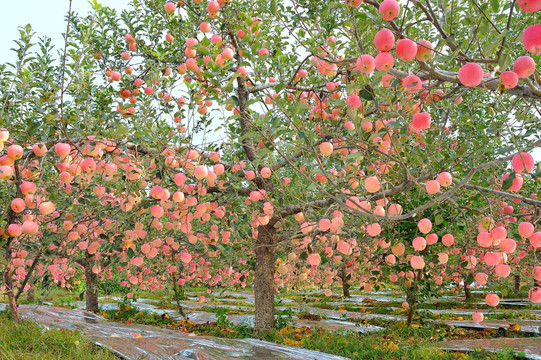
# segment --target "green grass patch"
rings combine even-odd
[[[8,360],[26,360],[30,359],[51,360],[65,359],[90,360],[120,360],[112,352],[102,349],[90,343],[78,332],[74,332],[67,330],[45,330],[38,325],[30,321],[25,321],[16,327],[4,311],[0,315],[0,358]]]
[[[256,312],[253,310],[246,310],[230,308],[226,308],[214,306],[204,306],[195,310],[200,311],[211,313],[217,313],[223,311],[224,311],[226,315],[245,314],[253,314]]]

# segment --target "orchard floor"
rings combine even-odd
[[[137,359],[144,355],[148,359],[224,359],[235,358],[268,359],[513,359],[521,358],[541,359],[541,307],[532,306],[521,298],[503,300],[497,310],[490,309],[480,302],[480,294],[466,302],[463,297],[447,296],[419,305],[412,326],[405,326],[407,312],[400,307],[405,297],[391,291],[372,293],[354,293],[348,298],[335,296],[327,297],[315,290],[293,295],[279,294],[276,300],[276,324],[280,329],[264,335],[255,336],[252,331],[254,316],[254,295],[247,291],[216,291],[211,294],[193,289],[181,303],[188,320],[181,317],[174,301],[165,293],[152,294],[152,298],[140,298],[134,302],[126,302],[119,296],[100,297],[100,313],[94,314],[83,311],[85,303],[59,293],[43,302],[44,306],[22,305],[21,310],[24,316],[48,327],[57,326],[71,330],[80,330],[94,343],[108,348],[127,359]],[[486,319],[478,324],[471,321],[471,314],[477,311],[484,313]]]

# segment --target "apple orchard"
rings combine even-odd
[[[468,292],[475,286],[486,292],[486,304],[497,307],[500,297],[490,289],[513,280],[529,290],[530,302],[541,303],[541,262],[537,258],[541,242],[540,168],[533,155],[541,146],[541,12],[541,0],[496,1],[296,0],[189,0],[174,2],[143,0],[121,13],[95,3],[90,17],[68,12],[64,48],[54,49],[49,38],[38,37],[30,27],[22,28],[16,46],[17,62],[0,67],[1,110],[0,159],[2,291],[7,295],[13,319],[18,321],[17,298],[33,285],[70,287],[83,280],[87,310],[98,311],[98,282],[114,278],[130,293],[172,287],[176,293],[189,284],[215,288],[253,288],[255,296],[255,332],[274,328],[274,294],[312,288],[348,295],[350,287],[370,291],[392,286],[404,290],[411,318],[416,304],[449,288]]]

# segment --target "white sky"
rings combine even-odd
[[[30,23],[38,36],[42,36],[46,35],[52,38],[53,43],[57,49],[61,49],[63,45],[62,34],[66,28],[65,18],[69,5],[69,0],[0,0],[0,43],[0,63],[11,62],[16,59],[14,52],[8,50],[14,46],[13,40],[18,39],[19,37],[18,27],[23,27]],[[81,15],[85,14],[92,9],[87,0],[73,0],[72,10]],[[129,0],[98,0],[102,5],[106,5],[120,10],[127,7]]]

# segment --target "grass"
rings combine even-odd
[[[312,307],[338,311],[367,312],[377,314],[399,315],[399,312],[388,309],[390,308],[402,309],[402,302],[395,301],[383,302],[373,301],[365,299],[362,303],[352,303],[332,304],[327,299],[319,300],[313,297],[313,302],[306,301]],[[440,310],[445,309],[449,310],[468,309],[494,309],[483,303],[485,299],[476,298],[467,300],[440,300],[436,299],[431,302],[422,302],[418,308],[425,310]],[[540,306],[530,304],[526,306],[517,307],[512,305],[501,304],[497,307],[500,309],[529,310],[539,310]],[[505,314],[498,318],[505,319]]]
[[[52,302],[56,303],[60,305],[61,303],[65,304],[72,303],[75,301],[80,300],[79,298],[80,292],[63,288],[54,286],[43,289],[36,289],[35,292],[34,301],[30,302],[27,300],[25,294],[19,298],[19,304],[26,304],[46,302]],[[0,303],[7,303],[7,296],[2,296],[0,299]]]
[[[30,359],[51,360],[65,359],[84,360],[120,360],[113,353],[98,347],[90,343],[79,333],[66,330],[44,330],[36,324],[29,321],[24,321],[20,326],[15,326],[5,313],[0,313],[0,358],[7,360],[26,360]]]
[[[57,287],[58,286],[52,286],[45,288],[37,288],[35,291],[35,299],[32,303],[27,301],[24,293],[19,300],[19,304],[38,303],[47,301],[52,302],[69,302],[85,299],[80,299],[81,291]],[[136,297],[140,299],[152,299],[156,300],[167,299],[174,302],[174,292],[167,286],[164,290],[146,291],[138,290],[136,293]],[[185,287],[185,296],[196,296],[203,295],[210,297],[206,292],[207,288],[199,287]],[[110,298],[117,297],[122,298],[126,295],[124,292],[114,291],[105,291],[100,288],[99,293],[100,297],[111,299],[111,302],[116,302]],[[245,298],[232,295],[219,296],[225,299],[225,298],[242,300]],[[221,292],[224,288],[219,288],[214,290],[211,296],[215,296]],[[7,296],[0,296],[0,303],[7,303]],[[227,289],[228,291],[233,289]]]
[[[208,301],[210,304],[217,305],[226,305],[234,307],[234,306],[245,307],[252,307],[255,305],[246,302],[244,301],[222,301],[218,299],[212,299]]]
[[[302,347],[313,350],[328,352],[353,359],[417,359],[421,360],[436,359],[454,360],[479,359],[515,359],[511,354],[491,354],[483,351],[469,354],[442,351],[434,347],[434,343],[431,339],[431,331],[423,328],[402,327],[397,329],[389,329],[381,333],[374,333],[363,335],[351,332],[327,332],[320,330],[313,331],[302,343]]]
[[[407,327],[400,323],[381,332],[364,334],[348,331],[327,331],[319,329],[312,330],[306,327],[296,328],[289,326],[261,335],[254,334],[251,328],[245,325],[227,327],[214,324],[196,325],[191,326],[181,320],[182,326],[187,327],[186,331],[194,332],[200,335],[231,338],[243,338],[250,337],[290,346],[294,346],[306,349],[313,350],[360,360],[375,359],[410,359],[427,360],[431,359],[458,360],[482,359],[491,360],[511,360],[515,358],[510,351],[499,352],[495,354],[484,351],[478,351],[467,354],[454,352],[447,352],[437,349],[434,344],[440,328],[431,326],[415,327]],[[451,339],[459,336],[455,334]]]
[[[510,321],[515,320],[541,320],[541,316],[525,312],[505,311],[507,312],[492,312],[484,314],[484,320],[506,320]],[[425,311],[422,316],[428,319],[441,320],[470,320],[472,315],[445,314],[447,313],[440,314],[436,314]]]
[[[212,313],[216,313],[222,309],[224,310],[226,315],[245,314],[255,314],[255,310],[246,310],[230,308],[222,308],[215,306],[204,306],[196,309],[198,310],[196,311],[200,311]]]

